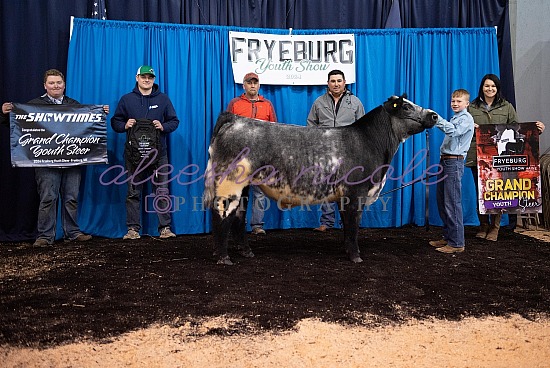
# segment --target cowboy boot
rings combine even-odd
[[[489,229],[489,215],[487,215],[479,214],[478,217],[480,222],[480,226],[478,231],[476,235],[477,238],[485,239],[487,235],[487,233]]]
[[[487,234],[486,239],[490,241],[497,241],[500,227],[500,225],[502,214],[497,214],[495,215],[491,215],[491,226],[488,233]]]

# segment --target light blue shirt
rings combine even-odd
[[[440,148],[440,155],[461,155],[465,157],[470,145],[474,132],[474,120],[470,113],[465,109],[460,111],[453,116],[449,122],[438,115],[438,120],[435,126],[444,132],[445,136]]]

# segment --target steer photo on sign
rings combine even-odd
[[[542,197],[539,158],[539,135],[535,121],[516,124],[494,124],[480,125],[476,130],[478,169],[478,192],[479,210],[481,214],[514,213],[540,213],[542,209]]]
[[[11,162],[13,167],[62,167],[93,164],[108,163],[107,152],[107,145],[106,116],[102,105],[39,105],[14,103],[12,112],[10,112],[10,134]]]

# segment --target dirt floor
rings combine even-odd
[[[550,367],[550,237],[547,231],[503,232],[499,243],[475,239],[475,228],[466,228],[467,245],[465,253],[454,255],[441,254],[428,245],[428,241],[439,238],[440,228],[407,227],[395,229],[361,229],[360,246],[364,263],[354,265],[347,259],[341,244],[343,233],[337,229],[324,234],[307,229],[268,231],[267,236],[251,236],[251,246],[257,257],[248,260],[230,252],[235,266],[217,266],[211,255],[212,235],[190,235],[164,240],[147,237],[132,241],[96,238],[88,243],[58,243],[52,248],[34,248],[29,244],[0,244],[0,367],[349,367]]]

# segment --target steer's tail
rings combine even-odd
[[[203,196],[203,204],[205,208],[212,208],[215,196],[216,189],[215,182],[216,184],[215,178],[215,174],[212,170],[212,154],[211,150],[213,149],[212,143],[209,148],[209,158],[206,170],[204,177],[205,186]]]
[[[213,160],[216,150],[216,139],[221,129],[225,124],[233,121],[236,115],[229,112],[222,112],[219,116],[215,125],[210,143],[209,151],[209,159],[204,177],[205,183],[205,187],[203,195],[203,205],[207,208],[212,208],[216,194],[216,174],[215,172],[216,166]]]
[[[232,113],[226,111],[221,113],[218,117],[215,125],[214,128],[211,140],[211,145],[213,141],[216,137],[217,137],[221,128],[226,124],[235,120],[236,115]]]

